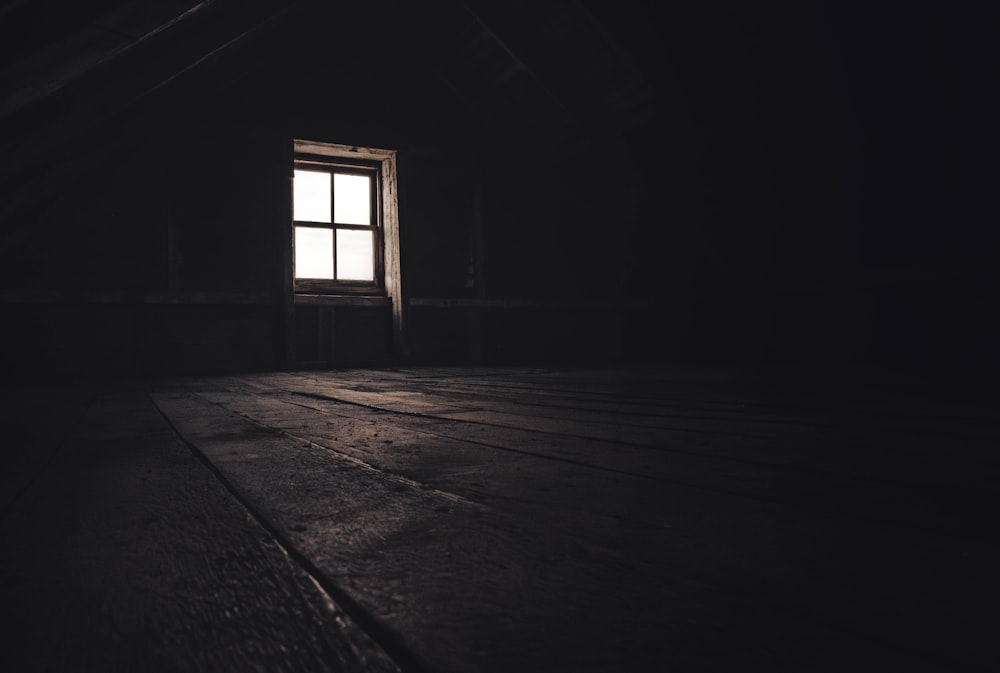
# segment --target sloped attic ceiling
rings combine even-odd
[[[54,197],[58,181],[41,178],[59,173],[70,179],[87,171],[101,153],[113,151],[105,141],[133,107],[151,102],[175,87],[191,87],[203,73],[224,71],[233,77],[243,77],[277,51],[287,53],[309,43],[322,49],[327,39],[342,49],[351,44],[434,85],[433,97],[447,105],[463,125],[491,138],[497,125],[553,142],[585,148],[595,132],[624,134],[653,120],[654,90],[641,63],[591,9],[578,0],[487,2],[480,0],[435,0],[431,2],[331,2],[324,0],[106,0],[70,3],[47,0],[11,0],[0,6],[0,157],[0,242],[5,250],[32,226],[35,212]],[[625,13],[625,21],[640,20]]]
[[[431,3],[400,3],[391,9],[388,4],[261,0],[104,0],[74,4],[49,0],[11,0],[0,7],[0,147],[13,160],[40,135],[55,139],[71,125],[85,126],[93,119],[114,113],[210,60],[279,28],[297,14],[319,12],[335,26],[330,39],[356,39],[386,46],[421,59],[427,68],[472,115],[489,124],[491,115],[508,115],[520,102],[539,115],[554,109],[561,123],[639,124],[650,116],[650,90],[633,58],[585,5],[575,1],[486,3],[443,0]]]

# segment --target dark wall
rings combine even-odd
[[[292,137],[398,150],[404,291],[414,301],[407,314],[412,362],[749,362],[957,364],[997,362],[991,308],[997,283],[991,259],[989,177],[984,26],[974,17],[924,9],[848,8],[818,2],[769,4],[764,8],[721,2],[661,5],[633,3],[589,7],[620,48],[627,49],[653,92],[650,115],[620,128],[586,123],[586,97],[563,119],[544,98],[512,98],[498,115],[470,105],[437,75],[449,26],[413,7],[397,21],[374,21],[373,10],[329,8],[256,36],[98,121],[61,156],[7,187],[43,194],[10,225],[2,271],[10,324],[7,367],[67,373],[151,373],[281,368],[291,339],[299,365],[377,364],[394,361],[387,310],[296,308],[292,333],[285,330],[283,296]],[[372,31],[329,31],[335,25],[377,25]]]
[[[667,329],[660,333],[668,359],[679,361],[783,361],[825,364],[856,362],[895,366],[996,367],[998,330],[991,309],[998,286],[994,255],[997,209],[988,183],[995,178],[996,105],[986,86],[997,58],[989,10],[971,4],[784,2],[762,4],[704,3],[642,4],[631,12],[603,11],[607,24],[638,46],[663,97],[658,150],[638,158],[654,187],[644,192],[643,209],[652,224],[637,245],[636,286],[662,292]]]
[[[11,336],[10,367],[64,374],[158,374],[398,362],[393,350],[388,309],[294,306],[288,331],[284,299],[293,137],[398,150],[404,287],[408,297],[486,302],[486,316],[478,306],[414,307],[408,317],[411,362],[606,361],[618,352],[613,313],[576,318],[579,300],[607,297],[621,274],[618,257],[628,238],[617,232],[610,250],[597,229],[621,229],[607,202],[622,200],[614,190],[633,188],[619,179],[592,191],[592,171],[571,169],[563,147],[540,130],[487,122],[435,75],[433,60],[444,56],[419,50],[434,34],[409,34],[412,24],[385,25],[377,42],[356,33],[331,42],[328,26],[354,22],[331,9],[309,14],[197,68],[93,125],[61,160],[28,186],[47,191],[33,215],[30,232],[7,267],[7,286],[17,297],[7,314],[22,327]],[[518,113],[531,119],[534,104],[529,98]],[[611,269],[593,278],[596,265]]]

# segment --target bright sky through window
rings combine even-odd
[[[336,173],[334,177],[334,192],[335,196],[334,205],[334,221],[341,224],[355,224],[368,225],[370,221],[370,187],[371,179],[367,176]]]
[[[348,280],[374,280],[373,238],[372,232],[366,231],[344,230],[337,230],[337,275],[339,279]]]
[[[296,278],[343,281],[375,281],[375,233],[372,229],[372,177],[350,173],[296,169],[294,173],[293,204],[295,227],[294,250]]]
[[[334,279],[334,274],[332,250],[333,246],[333,230],[324,228],[302,227],[295,227],[295,270],[297,278],[324,279]]]
[[[301,221],[322,222],[327,223],[331,222],[331,204],[330,173],[313,171],[295,170],[293,199],[294,205],[294,220]]]

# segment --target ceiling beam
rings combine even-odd
[[[70,3],[56,0],[32,0],[28,2],[13,3],[0,14],[0,70],[33,53],[73,35],[105,14],[125,4],[128,0],[82,0]]]

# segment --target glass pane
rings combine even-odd
[[[334,219],[336,223],[370,225],[370,196],[371,180],[369,176],[334,173]]]
[[[293,203],[294,219],[300,221],[323,222],[327,223],[331,222],[330,215],[330,174],[325,172],[309,171],[295,169],[294,174]]]
[[[373,239],[373,232],[369,231],[343,230],[337,230],[337,262],[338,280],[374,280]]]
[[[295,277],[313,279],[333,279],[333,230],[327,229],[304,227],[295,227],[295,238],[294,242],[295,256]]]

